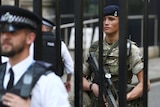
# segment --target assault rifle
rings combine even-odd
[[[115,88],[112,83],[111,78],[110,80],[111,76],[108,71],[108,70],[103,67],[103,70],[105,75],[105,79],[103,85],[103,89],[104,87],[103,92],[104,90],[103,94],[105,98],[108,103],[109,107],[118,107],[116,103],[117,98],[118,100],[118,95]],[[92,71],[93,73],[94,71],[95,77],[96,80],[100,80],[102,78],[99,78],[99,72],[100,74],[99,70],[98,63],[96,59],[95,53],[93,52],[91,52],[88,58],[88,60],[89,66]]]

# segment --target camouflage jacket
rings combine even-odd
[[[106,56],[108,51],[113,45],[113,44],[111,45],[109,44],[105,41],[103,41],[103,63],[106,68],[108,68],[109,72],[110,72],[112,77],[111,78],[112,81],[115,85],[117,88],[118,79],[119,75],[118,68],[119,63],[118,62],[119,54],[119,50],[118,45],[112,49],[112,50],[108,56]],[[127,83],[130,84],[132,79],[133,74],[136,74],[140,72],[143,68],[142,56],[140,51],[138,47],[137,47],[135,43],[129,40],[128,42],[132,43],[131,44],[131,45],[132,46],[128,47],[130,51],[128,55],[127,62],[129,64],[125,65],[128,67],[128,72]],[[95,53],[97,57],[98,60],[99,49],[98,45],[98,41],[94,42],[90,47],[89,52],[95,52]],[[87,69],[83,70],[84,71],[83,74],[87,76],[91,75],[91,81],[93,81],[94,77],[94,73],[88,69],[89,68],[87,67]],[[89,65],[85,65],[87,66],[88,66]]]

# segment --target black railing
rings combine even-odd
[[[19,0],[15,0],[14,5],[19,6]]]
[[[75,3],[75,80],[74,78],[75,82],[74,81],[75,85],[75,107],[82,107],[83,98],[82,94],[83,96],[82,92],[83,94],[82,87],[82,52],[83,54],[82,45],[83,35],[82,31],[83,27],[83,22],[82,24],[83,20],[83,0],[77,0]]]
[[[119,92],[119,107],[126,107],[126,88],[127,72],[127,66],[126,68],[127,62],[126,62],[127,60],[127,48],[126,43],[127,45],[128,28],[128,17],[127,19],[128,13],[128,4],[127,0],[119,0],[119,9],[120,7],[119,16],[119,88],[118,86]]]
[[[38,31],[36,33],[37,37],[36,35],[36,39],[34,43],[34,58],[37,60],[41,60],[42,58],[42,50],[43,52],[42,47],[42,39],[41,26],[38,26]],[[33,12],[39,15],[40,16],[42,16],[42,0],[33,0]]]
[[[126,107],[126,79],[127,75],[126,73],[127,69],[126,67],[127,53],[126,45],[127,41],[128,29],[128,1],[126,0],[119,0],[120,13],[119,16],[120,23],[119,27],[120,29],[119,48],[119,72],[119,101],[119,107]],[[83,52],[82,47],[83,35],[82,31],[83,27],[83,0],[76,0],[75,5],[75,56],[75,83],[74,81],[75,87],[75,107],[82,107],[83,99],[82,92],[83,94],[82,85],[82,56]],[[148,76],[148,0],[144,0],[144,23],[143,28],[144,26],[143,37],[144,57],[144,78],[143,97],[143,107],[147,107],[148,105],[148,94],[147,90]],[[103,47],[103,43],[102,45],[103,37],[103,15],[103,0],[99,0],[99,51],[99,66],[101,74],[103,74],[103,58],[102,59]],[[57,64],[60,58],[61,44],[60,39],[61,35],[60,30],[60,2],[59,0],[56,0],[56,35],[57,55]],[[36,39],[34,46],[34,58],[40,60],[42,57],[42,41],[41,26],[39,26]],[[42,16],[42,0],[33,0],[33,11],[39,15]],[[103,79],[102,80],[99,84],[100,88],[99,95],[99,107],[102,107],[102,103],[101,103],[103,99],[102,97],[103,87],[102,88]],[[19,0],[15,0],[15,5],[19,6]],[[0,5],[2,5],[1,2],[3,0],[0,0]],[[103,75],[101,75],[102,79]],[[1,56],[0,59],[1,61]]]
[[[103,62],[103,8],[104,8],[103,4],[103,0],[99,0],[99,25],[98,23],[99,27],[99,63],[98,61],[99,65],[99,73],[100,71],[99,79],[98,84],[99,82],[99,94],[98,101],[99,99],[98,104],[99,107],[103,107],[105,105],[101,102],[103,102],[103,96],[102,95],[104,91],[104,86],[103,88],[104,84],[103,86],[104,82],[104,78],[103,65],[104,65]]]
[[[56,65],[57,69],[56,67],[57,71],[61,71],[62,67],[61,69],[61,66],[58,65],[61,63],[61,40],[60,42],[61,35],[60,26],[61,22],[60,13],[61,6],[60,8],[60,0],[56,0],[56,44],[55,42],[56,50],[57,50],[56,53]]]
[[[143,29],[144,34],[143,32],[144,36],[143,34],[143,42],[144,52],[143,50],[144,58],[144,74],[143,81],[144,79],[143,84],[144,84],[143,87],[143,107],[148,107],[148,90],[147,92],[148,87],[147,89],[148,85],[147,87],[148,81],[148,11],[149,11],[148,7],[149,9],[148,4],[148,0],[144,0],[144,10],[143,8],[144,14],[144,18],[143,16],[144,20],[144,24],[143,22],[144,31]]]

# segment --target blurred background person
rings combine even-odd
[[[64,69],[62,68],[62,70],[64,70],[65,71],[67,75],[66,80],[64,83],[68,92],[71,90],[71,81],[72,75],[74,72],[74,63],[69,51],[66,45],[62,40],[61,43],[61,56],[62,62],[63,64],[61,65],[65,64],[63,65],[65,66],[61,66],[65,68]],[[49,20],[45,18],[42,18],[42,36],[44,37],[41,37],[47,39],[48,41],[46,42],[54,42],[55,45],[56,37],[56,36],[54,32],[55,32],[55,24]],[[52,59],[54,60],[50,62],[53,62],[55,65],[56,61],[56,58],[53,59],[54,56],[55,58],[54,54],[53,57],[51,54],[49,55],[51,58],[48,59]],[[46,35],[49,36],[48,39],[46,38],[48,37],[45,38]],[[51,52],[46,52],[47,57],[48,55],[47,54]],[[54,53],[55,55],[55,52]]]

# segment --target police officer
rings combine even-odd
[[[45,32],[54,32],[55,28],[55,24],[49,20],[43,17],[42,20],[42,31]]]
[[[105,38],[103,41],[103,54],[104,58],[103,59],[104,65],[109,71],[111,75],[111,79],[118,92],[118,79],[119,75],[118,68],[118,51],[119,53],[118,47],[117,43],[119,38],[119,7],[115,5],[109,5],[104,8],[103,29],[105,34]],[[138,98],[142,96],[143,86],[143,67],[142,56],[139,49],[135,44],[134,42],[130,41],[131,44],[130,51],[128,58],[128,72],[127,83],[130,84],[131,84],[132,75],[134,74],[137,78],[138,79],[138,83],[136,85],[132,90],[128,92],[126,97],[128,102],[133,101]],[[93,81],[94,76],[93,71],[91,71],[87,68],[88,66],[86,63],[86,68],[83,73],[84,74],[83,81],[83,87],[84,91],[90,92],[92,93],[94,97],[91,97],[91,103],[91,107],[97,107],[97,104],[94,102],[97,102],[98,92],[99,89],[96,81]],[[89,52],[93,52],[96,53],[98,59],[99,48],[98,47],[98,42],[94,42],[91,46],[89,50]],[[104,100],[104,106],[108,107],[107,103],[108,102]],[[107,52],[113,47],[113,48],[108,56],[107,53]],[[150,81],[148,81],[148,91],[150,88]],[[91,76],[91,80],[87,80],[87,79],[90,75]],[[135,107],[131,105],[130,105],[130,106]],[[128,107],[129,107],[129,105],[128,103]]]
[[[66,45],[62,40],[61,42],[61,56],[63,61],[64,67],[64,69],[67,75],[66,80],[64,83],[68,92],[71,90],[71,81],[72,75],[74,72],[74,64],[72,58],[68,49]],[[42,21],[42,31],[43,33],[48,32],[50,32],[51,37],[52,36],[56,36],[53,34],[55,31],[55,24],[47,19],[45,18],[43,18]],[[43,36],[45,36],[44,34]],[[52,57],[54,57],[53,55]]]
[[[7,56],[9,59],[8,61],[0,66],[0,107],[28,107],[26,106],[35,107],[70,107],[68,100],[68,95],[63,83],[59,77],[55,75],[50,64],[47,63],[34,60],[29,50],[30,49],[30,45],[34,42],[36,36],[35,31],[36,33],[37,26],[41,25],[41,18],[40,18],[35,14],[27,10],[20,8],[16,6],[2,5],[4,6],[0,6],[0,39],[1,53],[3,56]]]

